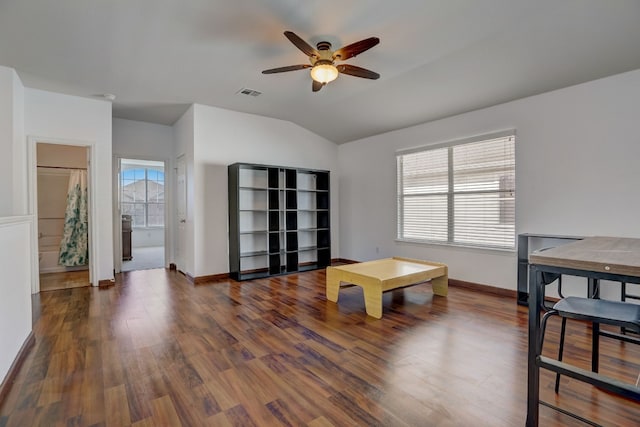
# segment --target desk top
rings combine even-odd
[[[632,238],[606,237],[587,237],[587,238],[542,251],[537,251],[530,254],[529,259],[530,264],[534,264],[568,268],[606,273],[640,277],[640,239]]]

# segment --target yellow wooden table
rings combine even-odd
[[[365,306],[367,314],[378,319],[382,317],[382,292],[430,281],[435,295],[447,296],[448,290],[448,269],[446,264],[398,257],[384,259],[326,268],[326,296],[329,301],[337,302],[341,282],[353,284],[362,287],[365,300]]]

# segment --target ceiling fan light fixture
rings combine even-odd
[[[337,68],[332,64],[328,64],[317,64],[312,68],[310,72],[312,79],[320,83],[326,84],[336,79],[339,73]]]

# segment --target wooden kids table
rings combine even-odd
[[[447,296],[448,290],[448,269],[446,265],[441,263],[406,258],[394,257],[384,259],[333,267],[326,267],[326,296],[329,301],[337,302],[341,282],[350,283],[362,287],[365,300],[365,306],[367,314],[378,319],[382,317],[382,292],[430,281],[435,295]]]

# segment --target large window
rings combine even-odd
[[[143,164],[127,163],[123,160],[121,172],[121,214],[132,216],[132,227],[164,227],[164,186],[165,182],[164,175],[164,164],[161,162],[137,161]]]
[[[515,136],[513,131],[427,148],[397,153],[397,222],[398,226],[397,237],[401,240],[419,241],[494,248],[511,249],[515,247]]]

